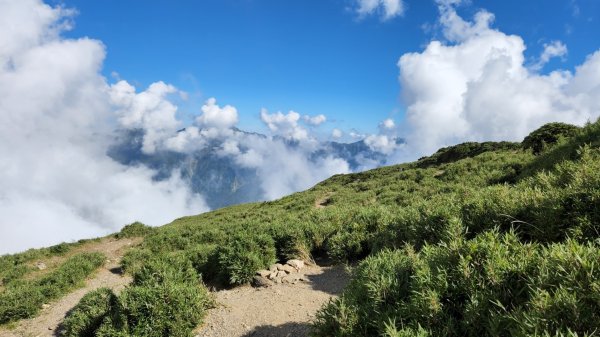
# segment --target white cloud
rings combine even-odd
[[[312,116],[312,117],[307,115],[303,116],[304,121],[308,124],[314,126],[318,126],[325,122],[326,120],[326,116],[322,114],[320,114],[316,116]]]
[[[395,151],[400,147],[396,142],[395,138],[387,135],[378,134],[380,135],[370,135],[365,138],[364,141],[367,146],[374,151],[376,151],[387,155],[391,154]]]
[[[421,155],[429,154],[441,147],[465,141],[506,140],[519,141],[532,130],[547,122],[556,121],[579,124],[597,118],[600,111],[599,89],[600,81],[600,57],[598,52],[591,56],[573,74],[568,71],[556,70],[545,76],[531,71],[524,64],[525,43],[521,37],[507,34],[491,28],[493,14],[483,11],[478,12],[472,22],[466,21],[457,14],[451,1],[437,1],[440,5],[440,21],[444,34],[450,43],[431,41],[422,52],[405,54],[399,59],[400,79],[404,100],[407,104],[406,117],[407,147],[395,160],[413,159]],[[556,49],[548,54],[562,54],[559,44]]]
[[[358,15],[362,17],[375,14],[380,14],[383,20],[388,20],[395,17],[402,15],[404,12],[404,4],[402,0],[356,0],[356,11]]]
[[[144,153],[150,154],[155,152],[157,147],[161,144],[164,138],[174,133],[180,125],[179,121],[176,118],[177,107],[167,100],[167,96],[177,92],[176,88],[161,82],[157,82],[150,85],[147,90],[140,93],[136,93],[136,89],[126,81],[122,80],[111,86],[109,91],[111,102],[117,110],[119,121],[123,127],[131,129],[138,128],[145,130],[142,149]]]
[[[332,136],[334,139],[338,139],[342,137],[343,136],[343,132],[337,128],[332,130]]]
[[[560,41],[554,41],[548,44],[544,44],[544,49],[538,60],[532,67],[533,70],[541,70],[552,58],[559,57],[564,59],[568,52],[567,46]]]
[[[308,139],[309,135],[307,130],[299,125],[298,122],[300,119],[300,114],[294,111],[290,111],[286,114],[279,112],[269,114],[266,109],[262,109],[260,115],[261,119],[269,129],[272,132],[276,135],[283,137],[287,139],[300,141]]]
[[[392,130],[396,127],[395,123],[393,119],[387,118],[389,119],[384,120],[380,125],[381,128],[385,130]]]
[[[300,190],[306,189],[318,182],[329,177],[334,174],[349,173],[350,169],[348,163],[341,159],[330,156],[313,160],[308,160],[313,150],[303,147],[290,147],[281,140],[261,137],[253,135],[237,135],[243,139],[238,142],[246,147],[242,152],[233,154],[234,160],[241,166],[257,170],[260,180],[265,199],[270,200],[278,198]]]
[[[209,128],[226,129],[234,127],[238,122],[238,116],[237,109],[229,105],[227,105],[222,108],[216,104],[216,98],[211,98],[206,101],[205,105],[201,107],[202,113],[197,119],[198,124],[203,127]]]
[[[119,121],[153,128],[162,123],[170,124],[171,107],[160,103],[160,95],[171,89],[160,85],[150,88],[143,96],[137,96],[123,83],[110,87],[99,73],[105,54],[103,45],[98,41],[87,39],[67,39],[60,37],[59,32],[67,26],[64,20],[69,18],[70,11],[45,5],[41,0],[20,0],[16,1],[0,1],[0,73],[0,155],[3,159],[0,164],[0,254],[113,232],[125,224],[137,220],[153,225],[163,224],[177,217],[206,210],[201,198],[190,193],[182,180],[175,175],[169,180],[158,182],[151,180],[155,172],[143,167],[125,167],[107,157],[106,152],[113,136],[112,131]],[[117,91],[132,110],[113,110],[111,95]]]

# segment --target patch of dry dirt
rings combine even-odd
[[[268,288],[254,288],[247,286],[214,292],[217,303],[217,308],[209,310],[203,326],[198,329],[196,337],[227,337],[308,336],[310,329],[310,323],[314,318],[315,313],[331,298],[338,295],[342,291],[348,280],[348,275],[343,266],[322,267],[316,266],[309,266],[302,270],[308,278],[309,282],[301,282],[294,284],[277,284]]]
[[[0,337],[47,337],[56,336],[57,329],[68,311],[74,307],[84,295],[91,291],[101,287],[108,287],[118,292],[131,282],[130,277],[121,275],[119,264],[124,252],[130,247],[138,243],[140,239],[124,239],[118,240],[111,238],[106,238],[98,242],[94,242],[75,249],[74,253],[79,251],[100,252],[106,255],[107,260],[103,267],[86,282],[84,287],[76,290],[61,298],[48,304],[36,317],[20,321],[16,325],[14,329],[8,330],[4,329],[0,330]]]

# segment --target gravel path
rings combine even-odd
[[[126,239],[118,240],[107,238],[98,243],[92,243],[91,246],[86,245],[76,249],[73,253],[82,250],[94,252],[95,251],[101,252],[105,254],[108,260],[105,264],[91,279],[87,280],[85,286],[72,292],[58,300],[50,303],[36,317],[18,322],[16,328],[9,330],[0,330],[0,337],[47,337],[56,336],[57,329],[68,311],[74,307],[84,295],[91,291],[101,287],[108,287],[118,292],[124,288],[132,280],[128,277],[120,275],[119,262],[125,249],[137,242],[135,239]]]
[[[316,312],[333,297],[339,294],[347,283],[348,275],[342,266],[325,267],[311,266],[301,270],[309,277],[309,282],[300,282],[296,284],[277,284],[268,288],[253,288],[248,286],[214,292],[218,304],[217,308],[210,310],[202,327],[197,330],[197,337],[241,337],[252,336],[256,337],[271,336],[308,336],[310,329],[310,323],[313,319]]]

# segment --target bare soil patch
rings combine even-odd
[[[308,278],[309,282],[299,282],[295,284],[276,284],[267,288],[255,288],[248,286],[214,292],[218,307],[210,310],[202,327],[198,328],[196,337],[241,337],[252,336],[256,337],[271,336],[308,336],[315,313],[326,303],[341,292],[349,279],[347,272],[343,266],[331,266],[325,267],[309,266],[301,270]]]

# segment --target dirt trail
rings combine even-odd
[[[132,239],[125,239],[117,240],[110,238],[106,238],[99,242],[76,248],[74,253],[80,250],[95,252],[101,252],[105,254],[107,258],[107,262],[91,279],[87,280],[84,287],[76,290],[57,300],[49,303],[36,317],[18,322],[16,328],[9,330],[0,329],[0,337],[44,337],[56,336],[56,332],[59,325],[68,311],[74,307],[84,295],[91,291],[101,287],[107,287],[113,289],[118,292],[124,288],[131,280],[128,276],[121,276],[119,264],[124,252],[128,247],[136,244],[140,240]]]
[[[218,304],[216,308],[209,311],[204,325],[196,331],[196,337],[242,337],[251,336],[255,337],[272,336],[308,336],[310,325],[317,310],[331,298],[339,294],[346,284],[348,279],[348,275],[342,266],[327,267],[309,266],[302,270],[308,278],[309,282],[300,282],[296,284],[277,284],[268,288],[253,288],[249,286],[235,288],[230,290],[222,290],[214,293]]]

